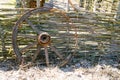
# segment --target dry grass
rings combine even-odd
[[[41,65],[37,66],[31,67],[28,69],[17,69],[19,68],[14,65],[9,61],[5,63],[1,63],[0,66],[0,80],[120,80],[120,70],[118,68],[110,66],[111,65],[99,65],[99,64],[95,66],[90,66],[89,63],[90,62],[81,61],[81,63],[75,63],[77,64],[73,65],[67,66],[63,68],[53,67],[46,67]],[[85,65],[86,63],[86,66],[83,65]],[[82,63],[83,62],[83,64]]]

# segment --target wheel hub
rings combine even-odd
[[[45,46],[44,47],[49,45],[51,41],[51,39],[50,35],[46,32],[43,32],[39,34],[38,37],[38,42],[41,46]]]

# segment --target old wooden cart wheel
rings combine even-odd
[[[67,63],[68,63],[72,56],[75,52],[76,48],[76,37],[77,33],[75,28],[69,18],[70,17],[67,17],[65,13],[61,11],[56,9],[52,9],[43,7],[44,8],[39,8],[31,10],[26,13],[18,20],[14,26],[12,36],[13,48],[17,58],[20,64],[22,61],[26,61],[26,63],[30,61],[33,62],[35,62],[35,60],[39,60],[39,62],[44,63],[46,63],[47,66],[54,64],[55,65],[63,66]]]

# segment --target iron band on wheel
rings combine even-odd
[[[40,63],[44,63],[42,61],[46,61],[45,62],[47,66],[52,65],[59,66],[63,66],[68,63],[71,58],[73,53],[75,53],[76,47],[75,48],[76,40],[76,30],[69,18],[64,12],[57,9],[53,9],[44,7],[40,8],[38,8],[31,10],[26,13],[19,19],[18,20],[14,26],[13,30],[12,37],[13,48],[20,65],[23,61],[30,62],[28,61],[34,62],[38,60],[37,57],[39,57],[38,55],[40,55],[44,56],[44,59],[41,57],[39,59],[43,59],[43,60],[40,61]],[[23,60],[23,59],[22,55],[26,55],[25,60]],[[39,14],[41,15],[38,15]]]

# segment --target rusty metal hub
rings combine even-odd
[[[42,46],[44,47],[49,45],[51,41],[51,39],[50,35],[46,32],[43,32],[39,34],[38,37],[38,43]]]

